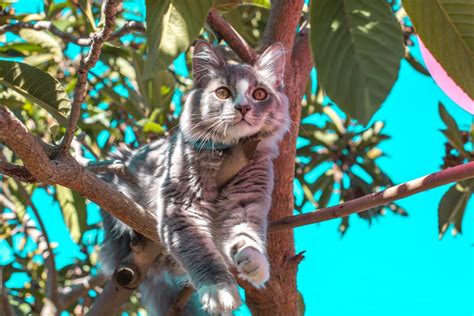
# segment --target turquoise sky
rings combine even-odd
[[[298,286],[304,297],[308,315],[326,316],[413,315],[474,316],[474,200],[470,200],[463,224],[463,235],[453,238],[449,233],[439,242],[437,228],[437,206],[441,197],[447,189],[446,186],[399,201],[409,213],[409,217],[401,217],[390,214],[377,220],[370,226],[364,221],[352,216],[349,232],[342,239],[337,230],[338,220],[295,229],[297,251],[306,250],[305,259],[300,265],[298,277]],[[453,103],[437,86],[432,79],[416,72],[406,62],[402,62],[399,77],[392,91],[375,118],[386,122],[385,132],[393,138],[384,142],[382,148],[389,156],[378,160],[381,166],[397,184],[439,170],[444,152],[444,137],[438,130],[445,127],[438,116],[438,102],[442,102],[463,129],[468,129],[473,117]],[[59,208],[40,193],[34,196],[34,201],[47,221],[48,230],[52,238],[60,243],[57,259],[61,262],[67,262],[80,254],[65,231]],[[20,0],[17,6],[17,13],[24,9],[34,13],[42,9],[41,0]]]

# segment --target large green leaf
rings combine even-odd
[[[400,26],[391,11],[387,1],[383,0],[314,0],[311,6],[311,42],[314,60],[318,73],[318,78],[327,95],[347,113],[366,124],[370,118],[387,96],[397,78],[401,60],[404,54],[403,38]]]
[[[0,60],[0,83],[17,92],[46,109],[61,125],[67,125],[67,118],[71,105],[69,98],[64,88],[59,81],[54,78],[47,73],[36,68],[23,63]]]
[[[470,0],[431,0],[427,1],[413,0],[403,0],[404,6],[415,27],[416,31],[425,45],[454,81],[474,100],[474,1]]]
[[[81,196],[77,193],[67,188],[58,185],[56,188],[56,195],[59,203],[63,214],[64,220],[72,238],[76,243],[79,242],[83,232],[87,229],[87,218],[86,205],[85,198]]]
[[[439,236],[441,239],[451,223],[455,224],[458,231],[461,232],[461,226],[462,216],[472,193],[469,187],[463,185],[469,182],[460,182],[462,183],[457,183],[450,187],[446,193],[442,198],[439,205],[438,210],[438,222]]]
[[[205,22],[209,10],[213,4],[213,0],[168,0],[164,1],[146,0],[147,10],[146,16],[147,26],[147,30],[146,34],[148,47],[148,54],[144,69],[144,75],[145,79],[150,79],[155,73],[165,69],[180,53],[188,49],[191,43],[199,34]]]

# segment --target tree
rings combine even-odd
[[[342,217],[341,233],[348,229],[348,215],[357,212],[369,220],[388,209],[400,214],[406,214],[393,200],[451,182],[457,182],[440,203],[440,234],[453,222],[459,231],[463,212],[473,191],[472,181],[460,182],[474,175],[473,154],[465,149],[466,136],[441,106],[440,113],[448,128],[445,133],[449,141],[446,166],[451,168],[395,187],[374,161],[382,154],[375,146],[385,139],[381,123],[366,124],[390,91],[397,77],[400,61],[404,57],[421,72],[427,72],[410,54],[409,43],[412,31],[398,3],[355,0],[315,0],[310,7],[302,0],[270,1],[146,1],[146,27],[118,0],[107,0],[102,4],[88,0],[57,3],[46,1],[44,16],[17,15],[7,6],[1,18],[0,34],[11,32],[20,36],[25,42],[12,42],[0,47],[0,53],[8,59],[0,61],[0,83],[5,88],[0,95],[0,140],[4,145],[0,162],[4,193],[2,202],[8,211],[2,211],[5,238],[11,240],[19,228],[23,229],[25,243],[30,237],[38,246],[31,251],[17,253],[15,261],[22,265],[12,265],[9,274],[16,269],[33,271],[41,289],[30,304],[27,299],[28,291],[18,290],[14,297],[25,302],[12,304],[25,312],[34,311],[48,314],[67,309],[80,313],[94,301],[86,292],[107,281],[101,275],[88,279],[87,272],[96,268],[93,252],[83,237],[86,233],[97,229],[97,224],[87,224],[87,199],[119,218],[152,241],[159,242],[152,214],[99,179],[95,174],[111,170],[124,177],[134,177],[123,165],[106,157],[119,140],[137,146],[173,131],[180,104],[179,97],[190,89],[191,83],[182,65],[187,63],[186,55],[193,40],[199,36],[228,44],[244,62],[256,61],[257,52],[274,42],[282,42],[287,51],[285,89],[290,101],[292,128],[281,144],[281,156],[275,163],[276,177],[268,248],[273,274],[265,291],[258,291],[241,282],[247,293],[247,304],[256,315],[266,314],[296,315],[299,307],[296,286],[297,267],[304,255],[295,253],[292,227]],[[442,11],[429,5],[430,16],[414,1],[404,1],[415,26],[426,43],[453,78],[472,98],[474,94],[472,86],[473,49],[459,25],[459,19],[448,6]],[[46,191],[58,201],[73,239],[83,247],[87,260],[57,272],[54,263],[54,247],[49,240],[42,219],[31,200],[32,193],[39,188]],[[127,301],[160,249],[155,242],[144,241],[122,265],[95,301],[90,314],[109,313]],[[305,199],[321,210],[293,216],[293,183],[295,160],[297,160],[297,178],[305,193]],[[303,175],[326,160],[333,165],[316,182],[308,181]],[[315,112],[323,113],[327,119],[323,128],[308,123],[299,129],[302,112],[305,117]],[[428,35],[426,29],[434,21],[460,36],[450,37]],[[326,207],[335,187],[342,188],[341,205]],[[371,177],[370,183],[351,172],[353,164],[360,164]],[[314,62],[319,78],[317,90],[306,84]],[[188,286],[177,299],[174,312],[178,312],[193,289]],[[451,38],[460,48],[447,57],[438,47],[449,46]],[[298,132],[309,140],[309,144],[295,151]],[[338,114],[331,103],[320,101],[326,93],[346,114]],[[474,6],[468,2],[462,10],[473,16]],[[452,212],[449,200],[463,200]],[[37,221],[31,220],[25,207],[31,207]],[[350,179],[350,186],[341,185],[345,175]],[[127,309],[138,308],[134,297]],[[74,306],[79,296],[85,299],[84,304]],[[39,253],[45,260],[32,260]],[[15,62],[13,57],[21,57],[23,62]],[[117,305],[104,304],[112,299]],[[397,18],[402,21],[403,33]]]

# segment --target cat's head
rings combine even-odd
[[[215,142],[221,144],[232,145],[241,139],[256,135],[261,139],[273,144],[280,140],[289,127],[288,99],[283,92],[283,80],[285,65],[285,55],[284,46],[280,43],[276,43],[267,48],[253,66],[245,64],[227,62],[220,51],[207,42],[203,41],[198,41],[194,48],[193,61],[194,89],[187,98],[180,121],[180,127],[186,137],[194,140]]]

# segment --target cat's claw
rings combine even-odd
[[[269,280],[270,275],[269,270],[269,265],[268,260],[265,255],[258,250],[252,247],[247,247],[239,251],[235,256],[234,260],[237,266],[239,273],[239,277],[250,282],[254,287],[259,288],[264,287],[265,282]]]
[[[212,285],[199,287],[198,291],[199,297],[204,310],[212,314],[221,313],[227,314],[236,309],[242,304],[241,300],[239,295],[237,286],[235,284],[220,283]]]

